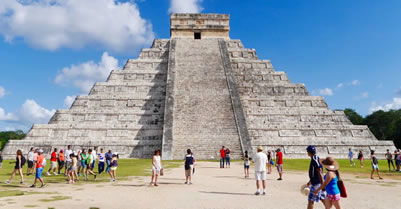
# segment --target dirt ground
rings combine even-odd
[[[38,208],[74,209],[91,208],[171,208],[236,208],[240,209],[247,208],[264,208],[287,209],[306,208],[307,198],[300,193],[300,186],[308,181],[307,172],[284,172],[283,181],[277,181],[277,172],[268,175],[266,196],[255,196],[256,186],[253,178],[253,170],[251,169],[251,178],[245,179],[243,175],[243,167],[241,163],[233,163],[231,168],[223,169],[218,168],[218,164],[210,162],[199,162],[196,166],[196,170],[192,185],[184,185],[184,167],[168,170],[160,180],[159,187],[149,186],[150,177],[133,178],[128,181],[121,181],[106,183],[79,185],[57,184],[51,184],[41,189],[22,189],[25,191],[42,192],[38,194],[0,198],[0,208],[25,208],[29,207]],[[346,173],[343,177],[349,197],[340,201],[344,209],[378,209],[401,208],[401,181],[387,179],[383,180],[372,180],[364,178],[356,178],[352,175]],[[60,196],[68,199],[51,201],[52,197],[57,200]],[[324,208],[322,204],[318,203],[315,208]],[[50,200],[43,203],[43,199]]]

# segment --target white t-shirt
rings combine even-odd
[[[72,162],[71,157],[70,159],[70,154],[74,153],[73,152],[72,150],[66,150],[65,153],[65,157],[67,162]]]
[[[28,161],[33,161],[34,157],[34,152],[33,151],[29,151],[27,155]]]
[[[97,158],[97,155],[96,150],[92,150],[92,156],[94,160],[95,162]]]
[[[266,171],[266,166],[268,159],[266,154],[262,152],[257,152],[259,153],[256,153],[254,158],[255,166],[255,171],[257,172]]]

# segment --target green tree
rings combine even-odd
[[[365,122],[363,117],[357,113],[354,109],[353,109],[348,108],[344,109],[344,112],[348,119],[355,125],[365,125]]]
[[[15,139],[20,140],[18,139],[23,139],[26,135],[23,131],[19,130],[15,131],[8,131],[0,132],[0,150],[2,150],[6,144],[10,139]]]

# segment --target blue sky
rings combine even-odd
[[[0,8],[0,130],[22,129],[27,131],[33,123],[46,123],[56,109],[68,108],[75,95],[86,94],[95,81],[104,81],[112,68],[122,68],[128,58],[136,58],[141,48],[150,46],[154,38],[169,38],[169,12],[227,13],[231,15],[231,27],[230,38],[241,39],[246,48],[255,48],[260,59],[270,59],[277,71],[286,71],[291,81],[297,83],[304,83],[311,94],[324,96],[331,109],[352,108],[364,116],[374,110],[381,109],[401,108],[401,1],[349,0],[326,1],[310,0],[258,0],[248,1],[230,0],[167,0],[153,1],[149,0],[131,1],[101,0],[86,1],[78,0],[1,0]]]

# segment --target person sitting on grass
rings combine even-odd
[[[36,184],[38,180],[41,182],[41,188],[45,186],[45,184],[41,176],[45,165],[46,165],[46,160],[43,154],[43,150],[41,149],[37,151],[39,152],[38,153],[36,165],[36,170],[35,179],[33,185],[31,186],[32,188],[36,187]]]
[[[22,155],[22,151],[21,150],[17,150],[17,152],[16,161],[10,162],[10,164],[15,163],[15,166],[13,171],[9,180],[5,181],[6,184],[10,184],[16,173],[17,172],[19,173],[20,177],[20,184],[23,184],[24,180],[23,173],[22,169],[26,161],[26,158]]]
[[[57,161],[57,148],[54,148],[54,150],[51,154],[51,160],[50,158],[51,164],[51,166],[47,172],[47,176],[50,176],[51,174],[51,172],[52,170],[54,175],[58,175],[58,173],[56,173],[56,170],[58,166]]]
[[[337,161],[335,161],[332,157],[328,157],[325,159],[319,161],[322,165],[327,171],[326,175],[324,176],[324,180],[325,180],[321,186],[314,191],[315,196],[316,195],[324,188],[327,191],[326,209],[330,209],[334,205],[335,209],[340,209],[342,208],[340,204],[340,191],[337,183],[340,179],[341,181],[340,175],[338,169],[339,169],[339,165]]]
[[[159,175],[162,168],[160,153],[160,150],[156,150],[152,159],[152,178],[150,184],[151,185],[158,186],[157,181]]]
[[[373,149],[371,152],[371,158],[372,168],[371,175],[371,179],[375,179],[373,177],[374,171],[376,171],[379,178],[379,179],[383,179],[382,178],[380,175],[379,170],[378,161],[375,155],[375,151]]]
[[[96,180],[96,175],[93,171],[94,160],[95,160],[92,154],[92,149],[89,149],[88,152],[88,157],[86,162],[87,162],[86,176],[85,180],[88,181],[88,176],[89,174],[94,175],[94,180]]]
[[[117,159],[118,159],[118,155],[117,153],[113,153],[112,158],[110,161],[110,169],[109,174],[111,178],[110,182],[111,181],[113,182],[116,181],[116,172],[118,164]]]

